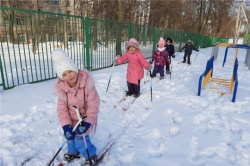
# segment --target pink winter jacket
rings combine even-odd
[[[128,61],[127,74],[126,76],[127,80],[129,83],[138,84],[138,80],[142,79],[144,76],[144,72],[143,68],[148,69],[148,68],[150,65],[150,63],[145,59],[140,50],[138,50],[132,54],[131,53],[127,51],[124,55],[117,59],[117,63],[120,64],[125,62]]]
[[[90,129],[85,133],[85,135],[89,135],[89,134],[92,130],[96,128],[98,111],[100,103],[100,99],[95,87],[93,78],[87,70],[79,70],[78,75],[78,79],[76,87],[73,88],[69,87],[67,83],[62,80],[63,79],[58,78],[55,87],[55,91],[58,97],[57,109],[58,117],[60,124],[62,127],[69,124],[73,127],[75,126],[78,120],[78,118],[75,110],[72,106],[76,106],[79,110],[82,117],[87,116],[84,120],[86,122],[90,123],[91,125]],[[85,92],[85,97],[84,95]]]

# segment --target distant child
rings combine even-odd
[[[97,149],[93,143],[90,140],[89,134],[94,130],[97,124],[98,111],[100,103],[100,99],[97,91],[94,84],[94,80],[90,73],[86,70],[78,70],[77,66],[73,62],[68,56],[67,53],[60,49],[56,49],[51,54],[53,65],[58,77],[55,84],[55,91],[58,97],[57,108],[58,119],[61,126],[64,131],[64,135],[67,140],[68,152],[64,156],[64,160],[68,162],[72,161],[73,159],[78,158],[80,154],[86,159],[85,166],[89,164],[91,159],[92,164],[96,163],[97,157],[96,153]],[[79,110],[79,113],[83,120],[77,127],[78,118],[76,110]],[[86,141],[89,154],[87,152],[84,143],[85,139]],[[75,131],[72,130],[76,127]],[[85,137],[83,140],[83,136]]]
[[[165,40],[162,38],[160,38],[159,42],[158,40],[158,45],[157,45],[158,47],[154,52],[152,56],[152,60],[150,61],[151,65],[154,61],[154,65],[153,74],[152,72],[151,77],[156,77],[156,74],[159,73],[160,73],[160,79],[164,79],[164,67],[166,64],[166,62],[169,63],[169,59],[168,57],[169,55],[165,47],[164,48],[165,44]]]
[[[166,42],[165,47],[169,55],[169,63],[168,62],[166,62],[166,74],[170,74],[169,66],[171,66],[168,64],[170,63],[171,65],[171,57],[175,58],[175,54],[174,56],[175,51],[173,43],[173,40],[172,39],[168,37],[166,40]]]
[[[191,64],[190,59],[191,53],[192,55],[192,50],[198,51],[199,53],[199,50],[193,46],[192,41],[190,40],[188,40],[186,44],[181,50],[180,52],[182,52],[183,49],[185,49],[185,53],[183,58],[183,62],[181,63],[185,63],[186,61],[186,57],[188,57],[188,64],[190,65]]]
[[[147,70],[151,70],[152,68],[151,64],[146,60],[141,51],[139,48],[139,43],[136,39],[132,38],[131,38],[126,45],[126,53],[117,59],[116,59],[115,63],[121,64],[127,61],[128,61],[127,74],[126,76],[127,80],[128,92],[127,90],[126,96],[131,96],[132,94],[135,98],[139,97],[140,93],[140,81],[144,76],[144,72],[143,68]]]

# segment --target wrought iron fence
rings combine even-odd
[[[206,47],[210,46],[216,42],[227,42],[227,39],[222,39],[213,37],[209,37],[198,34],[187,33],[187,32],[133,24],[104,20],[92,19],[85,17],[48,12],[12,8],[1,6],[0,9],[0,72],[1,76],[0,85],[5,89],[9,89],[22,84],[39,82],[55,78],[56,74],[54,71],[50,55],[51,51],[58,48],[65,50],[77,65],[79,69],[85,68],[91,71],[109,67],[117,55],[122,55],[125,51],[125,44],[128,39],[132,37],[136,38],[140,43],[142,52],[146,58],[152,57],[151,53],[156,49],[156,44],[160,37],[169,37],[173,38],[176,51],[190,38],[194,42],[195,46]]]

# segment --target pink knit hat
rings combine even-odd
[[[158,46],[161,44],[165,45],[165,40],[161,37],[158,42]]]
[[[131,38],[126,44],[126,49],[127,51],[130,46],[134,46],[135,48],[139,50],[139,43],[135,38]]]

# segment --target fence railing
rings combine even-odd
[[[51,51],[58,48],[65,50],[77,65],[79,69],[85,68],[91,71],[109,67],[117,55],[122,55],[125,51],[125,43],[129,38],[134,37],[140,42],[141,49],[146,58],[152,57],[151,53],[156,49],[156,44],[160,37],[169,37],[173,38],[175,47],[177,52],[183,46],[188,39],[192,40],[196,46],[205,47],[211,46],[214,42],[227,42],[227,39],[222,39],[213,37],[209,37],[198,34],[187,33],[187,32],[133,24],[113,21],[101,20],[84,17],[48,12],[12,8],[0,6],[0,71],[1,76],[0,85],[5,89],[9,89],[22,84],[39,82],[55,78],[56,74],[54,71],[50,55]]]

